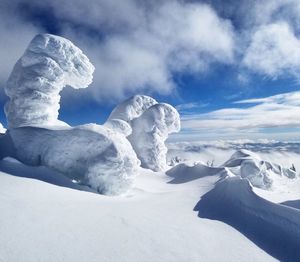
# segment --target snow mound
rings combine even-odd
[[[180,118],[179,114],[173,106],[163,103],[153,105],[144,112],[140,117],[136,118],[131,121],[132,133],[128,138],[141,162],[142,167],[150,169],[154,171],[161,171],[167,168],[167,148],[164,141],[167,139],[169,134],[180,131]]]
[[[203,196],[196,206],[194,211],[199,211],[199,217],[206,218],[222,221],[230,225],[238,230],[271,255],[281,261],[298,261],[300,254],[299,244],[300,240],[300,212],[299,210],[270,202],[256,195],[253,191],[253,189],[248,180],[237,177],[228,178],[216,184],[215,188]]]
[[[60,172],[84,185],[88,185],[100,193],[104,194],[113,195],[125,192],[132,184],[137,172],[138,167],[140,163],[128,140],[124,136],[105,127],[93,124],[89,124],[72,128],[67,128],[63,130],[51,130],[43,128],[31,127],[23,127],[9,130],[6,135],[6,139],[2,143],[6,142],[6,151],[11,147],[10,151],[6,154],[28,165],[37,166],[45,166]]]
[[[132,97],[119,104],[119,105],[114,108],[109,117],[108,120],[109,121],[113,119],[120,119],[129,122],[135,118],[139,117],[140,115],[153,105],[158,103],[157,102],[156,100],[148,96],[142,95],[136,95]]]
[[[6,130],[0,122],[0,134],[2,134],[6,132]]]
[[[92,82],[92,77],[94,70],[94,66],[90,63],[88,58],[83,54],[81,50],[70,41],[62,37],[46,34],[39,34],[30,43],[27,49],[21,58],[16,63],[5,87],[5,91],[10,99],[5,108],[9,128],[14,128],[24,126],[47,126],[64,125],[64,123],[58,120],[58,114],[60,98],[60,91],[67,85],[76,89],[85,88]]]
[[[280,165],[266,161],[262,160],[259,156],[252,152],[244,149],[236,152],[231,157],[223,166],[230,168],[233,173],[249,180],[253,186],[258,187],[264,189],[270,189],[274,183],[275,180],[282,178],[297,178],[297,173],[289,168],[284,168]]]
[[[198,163],[192,166],[185,163],[181,163],[177,165],[176,165],[166,172],[166,176],[167,175],[173,178],[174,179],[168,183],[175,184],[184,183],[192,181],[203,177],[210,176],[218,175],[222,178],[234,176],[226,167],[210,167],[202,163]]]

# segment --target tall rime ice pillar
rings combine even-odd
[[[178,112],[170,105],[164,103],[160,103],[152,106],[145,111],[139,118],[135,118],[132,122],[132,134],[128,138],[132,145],[132,146],[141,162],[142,167],[148,168],[154,171],[161,171],[165,169],[167,165],[166,161],[167,149],[165,142],[170,133],[178,132],[180,129],[180,118]]]
[[[178,132],[180,129],[180,117],[176,109],[169,105],[164,103],[159,103],[149,96],[137,95],[126,100],[115,108],[110,115],[105,125],[118,130],[122,133],[126,135],[138,157],[141,161],[142,167],[148,168],[154,171],[160,171],[166,169],[166,160],[167,148],[165,144],[165,141],[168,137],[170,133]],[[121,128],[124,126],[123,122],[130,125],[131,129],[128,132],[124,133],[125,128]]]
[[[14,128],[24,126],[41,126],[60,125],[64,123],[58,120],[58,114],[60,98],[60,92],[67,84],[75,89],[86,88],[92,81],[92,75],[94,71],[94,67],[80,49],[74,45],[71,41],[61,37],[48,34],[39,34],[30,43],[26,51],[16,64],[8,80],[5,90],[6,94],[9,96],[10,100],[5,107],[5,112],[7,117],[9,128]]]

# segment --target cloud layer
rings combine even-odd
[[[294,92],[290,93],[282,94],[264,98],[243,100],[235,102],[235,106],[240,106],[242,103],[246,108],[239,108],[235,107],[222,109],[203,114],[182,115],[182,126],[189,134],[198,133],[208,133],[216,135],[228,132],[232,135],[236,134],[241,137],[244,132],[244,137],[251,136],[249,133],[257,132],[263,130],[268,133],[271,133],[273,129],[289,129],[294,128],[296,132],[300,127],[300,92]]]

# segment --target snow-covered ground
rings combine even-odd
[[[37,261],[99,261],[103,262],[128,261],[132,262],[161,261],[165,262],[234,261],[300,261],[300,213],[299,144],[262,141],[255,143],[250,141],[202,143],[170,143],[169,135],[180,130],[180,115],[171,105],[160,103],[148,96],[138,95],[131,97],[116,107],[103,125],[89,124],[72,127],[58,119],[60,92],[67,84],[77,89],[86,87],[91,83],[94,67],[80,49],[64,38],[46,34],[35,36],[15,66],[5,88],[6,93],[10,99],[5,108],[8,125],[7,132],[0,124],[0,262]]]
[[[207,161],[199,156],[197,165],[182,163],[165,172],[156,173],[145,169],[140,169],[133,188],[124,195],[111,197],[94,193],[89,188],[78,185],[60,174],[43,167],[29,167],[9,158],[0,161],[0,261],[166,261],[296,261],[300,256],[299,246],[300,240],[300,210],[289,206],[299,207],[300,191],[300,179],[282,179],[278,174],[278,181],[283,181],[283,186],[266,190],[252,187],[247,179],[242,179],[233,175],[228,167],[212,167],[199,163]],[[182,155],[188,153],[182,149]]]

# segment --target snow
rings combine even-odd
[[[208,261],[250,261],[275,261],[275,259],[259,248],[250,240],[233,228],[224,223],[217,221],[199,218],[193,210],[200,196],[212,189],[218,178],[213,176],[205,177],[185,183],[174,185],[167,182],[171,179],[162,173],[156,173],[146,170],[142,170],[136,181],[136,187],[126,195],[112,198],[101,195],[51,184],[23,176],[24,168],[21,164],[2,160],[0,164],[0,252],[2,261],[32,261],[41,260],[46,262],[75,261],[99,261],[108,262],[117,261],[130,262],[134,261],[157,262],[187,261],[191,262]],[[26,167],[27,173],[34,172],[42,174],[46,170],[40,170],[41,167]],[[15,168],[3,168],[4,163]]]
[[[166,169],[167,165],[167,149],[165,142],[168,137],[171,133],[179,132],[180,128],[180,118],[179,114],[175,108],[168,104],[163,103],[159,103],[154,99],[148,96],[140,95],[136,95],[121,103],[113,110],[105,124],[108,127],[127,136],[133,148],[141,162],[141,166],[156,171],[161,171]],[[126,124],[127,122],[130,126],[130,129]]]
[[[242,233],[263,249],[281,261],[298,261],[300,254],[299,246],[300,236],[300,210],[277,204],[268,201],[256,195],[253,190],[248,180],[236,177],[232,178],[228,178],[218,183],[215,188],[203,196],[196,206],[195,210],[199,211],[199,216],[203,218],[216,219],[224,222],[232,226]]]
[[[222,165],[231,169],[232,172],[240,176],[249,180],[253,186],[265,189],[271,189],[274,183],[275,182],[280,181],[285,178],[295,178],[298,176],[296,172],[290,169],[282,167],[281,165],[276,164],[266,161],[262,160],[258,155],[248,150],[239,150],[231,156],[231,158],[225,163]]]
[[[148,168],[154,171],[161,171],[166,169],[167,165],[167,149],[165,142],[169,134],[180,131],[180,118],[178,113],[175,108],[167,104],[160,103],[154,105],[149,108],[139,117],[132,120],[132,134],[128,138],[132,145],[138,157],[141,161],[141,167]]]
[[[22,126],[44,126],[67,125],[58,120],[58,114],[60,98],[60,91],[67,85],[76,89],[81,88],[86,88],[92,81],[92,76],[94,71],[94,67],[80,49],[67,39],[58,36],[47,34],[39,34],[30,43],[24,54],[18,61],[14,67],[5,87],[5,91],[10,99],[5,108],[9,128],[14,128]]]
[[[47,34],[37,35],[15,66],[4,90],[10,99],[5,109],[9,127],[7,132],[0,123],[0,143],[0,261],[125,261],[189,261],[298,261],[300,256],[300,180],[297,172],[300,155],[299,144],[267,143],[218,143],[209,145],[169,144],[171,148],[168,155],[167,140],[171,134],[180,130],[180,115],[171,105],[160,103],[148,96],[138,95],[128,99],[115,108],[104,125],[89,124],[72,127],[58,119],[60,92],[67,84],[75,89],[87,87],[91,83],[94,68],[82,51],[67,39]],[[289,168],[281,163],[288,163]]]
[[[158,103],[157,102],[156,100],[148,96],[142,95],[136,95],[132,97],[119,104],[119,105],[114,108],[109,117],[108,120],[109,121],[113,119],[120,119],[129,122],[134,119],[138,117],[145,111],[153,105]]]
[[[1,148],[2,156],[10,156],[28,165],[37,166],[45,166],[60,172],[74,180],[76,180],[82,184],[87,185],[96,190],[100,193],[113,195],[125,192],[132,184],[137,172],[140,162],[127,139],[123,136],[103,126],[95,125],[90,124],[62,130],[51,130],[43,128],[29,127],[25,127],[14,129],[10,129],[1,143],[6,142],[6,146]],[[11,149],[8,153],[4,152]]]
[[[0,122],[0,135],[2,132],[2,134],[6,132],[6,130]]]

